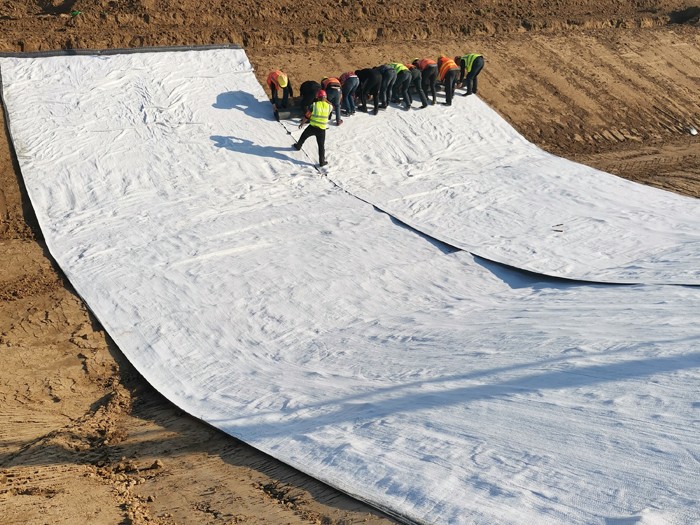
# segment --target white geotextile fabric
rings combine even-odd
[[[338,188],[314,169],[315,144],[296,152],[282,126],[271,119],[270,106],[242,50],[214,50],[41,58],[0,58],[4,98],[23,178],[52,255],[125,355],[157,390],[189,413],[311,475],[406,520],[419,523],[688,524],[700,522],[700,326],[700,287],[649,285],[601,285],[551,280],[490,263],[421,235]],[[409,119],[449,119],[471,107],[490,113],[475,99],[416,112],[389,110],[379,118],[358,114],[328,133],[332,179],[361,187],[361,171],[386,177],[370,156],[383,148],[399,152],[408,143],[429,150],[445,142],[446,134],[424,135]],[[377,134],[376,148],[345,163],[345,153],[356,149],[342,137],[364,137],[368,126]],[[553,193],[575,194],[560,176],[549,182],[536,175]],[[691,207],[688,200],[640,188],[679,204],[676,224]],[[523,202],[518,222],[528,222],[534,211]],[[453,162],[445,158],[435,164],[444,173]],[[631,217],[623,206],[606,213]],[[422,163],[411,169],[416,177],[429,167]],[[452,187],[457,201],[468,186]],[[473,207],[486,206],[473,194]],[[560,159],[562,173],[572,165]],[[422,201],[436,215],[438,206]]]
[[[488,259],[546,275],[598,282],[700,284],[700,201],[639,184],[548,154],[525,140],[508,123],[476,96],[464,97],[459,92],[451,108],[439,107],[407,112],[394,107],[373,118],[362,118],[362,124],[350,125],[353,118],[345,119],[345,125],[331,131],[335,145],[329,177],[343,188],[428,235]]]

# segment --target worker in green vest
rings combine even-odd
[[[391,101],[398,104],[402,102],[404,109],[408,110],[410,107],[410,96],[408,92],[411,80],[411,74],[408,68],[403,63],[395,62],[387,64],[391,67],[394,68],[397,74],[396,80],[392,88]]]
[[[307,121],[310,125],[305,129],[300,138],[293,146],[296,150],[300,150],[306,140],[313,135],[316,137],[319,153],[319,165],[324,167],[327,163],[325,156],[325,139],[326,131],[333,109],[332,105],[327,100],[327,95],[325,90],[319,90],[316,95],[316,100],[312,103],[311,107],[306,113],[299,126],[301,128]]]
[[[462,95],[466,96],[477,93],[477,77],[483,68],[484,64],[484,59],[482,55],[473,53],[455,57],[455,61],[460,67],[460,77],[458,83],[461,87],[465,87],[467,92]]]

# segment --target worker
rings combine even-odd
[[[320,83],[312,80],[309,80],[302,83],[300,87],[300,91],[301,101],[300,105],[303,110],[305,110],[309,108],[316,98],[318,92],[322,89]]]
[[[382,79],[379,96],[379,108],[387,108],[397,76],[396,70],[387,64],[383,64],[376,67],[382,76]]]
[[[342,74],[339,78],[342,88],[342,105],[346,115],[354,115],[356,110],[355,99],[355,95],[359,87],[360,81],[354,71],[349,71]]]
[[[289,98],[293,96],[293,91],[287,75],[283,72],[279,70],[271,71],[267,78],[267,84],[271,92],[271,103],[277,107],[280,107],[280,103],[278,95],[278,90],[282,89],[282,95],[281,108],[287,109]]]
[[[422,74],[419,68],[411,64],[406,64],[407,67],[411,76],[409,87],[407,92],[409,99],[409,105],[413,103],[410,87],[412,86],[415,90],[420,98],[422,104],[419,109],[423,109],[428,106],[428,101],[422,86]]]
[[[334,77],[324,77],[321,82],[322,89],[326,92],[328,101],[333,107],[336,119],[336,125],[340,126],[343,122],[341,116],[340,109],[342,98],[342,88],[340,80]]]
[[[360,81],[360,87],[358,88],[358,92],[360,100],[360,110],[364,112],[368,112],[367,103],[368,97],[371,96],[374,102],[374,109],[373,113],[375,116],[378,112],[379,106],[379,91],[381,86],[382,78],[381,73],[375,68],[367,68],[360,70],[356,70],[355,73],[358,77]]]
[[[397,76],[392,92],[392,102],[397,103],[402,103],[405,110],[410,109],[410,96],[408,92],[411,80],[411,75],[407,67],[403,63],[393,62],[388,65],[396,70]]]
[[[466,88],[466,92],[462,96],[466,96],[477,93],[477,77],[483,68],[484,64],[484,57],[480,54],[472,53],[461,56],[455,57],[455,61],[460,67],[460,76],[458,84]]]
[[[325,139],[326,131],[333,109],[331,105],[327,100],[327,93],[323,90],[319,90],[316,96],[316,100],[312,103],[311,108],[305,115],[299,126],[301,128],[307,121],[310,125],[305,129],[300,138],[293,146],[296,150],[300,150],[307,139],[313,135],[316,137],[319,155],[319,166],[323,167],[328,164],[325,158]]]
[[[459,70],[459,66],[451,59],[444,55],[439,57],[437,62],[438,66],[438,78],[444,85],[446,96],[446,100],[443,105],[451,106],[458,74]]]
[[[423,90],[426,94],[430,93],[432,97],[432,105],[435,105],[436,101],[436,86],[438,74],[438,69],[437,64],[434,60],[427,58],[419,59],[415,58],[412,63],[415,66],[421,71],[422,79],[422,84]]]

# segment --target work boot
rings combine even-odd
[[[321,160],[323,161],[320,161],[319,166],[322,167],[327,165],[329,163],[325,160]]]
[[[429,104],[424,104],[422,105],[421,105],[419,109],[423,109],[427,107],[428,105]]]
[[[294,143],[293,145],[294,149],[296,149],[298,152],[301,148],[301,147],[298,143]]]

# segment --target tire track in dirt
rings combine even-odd
[[[647,128],[652,136],[658,133],[660,128],[673,132],[677,131],[667,125],[648,103],[647,99],[653,97],[655,93],[659,93],[658,84],[667,84],[662,87],[661,95],[666,101],[670,98],[679,98],[672,94],[673,86],[661,80],[670,73],[663,68],[660,60],[649,51],[642,55],[639,62],[630,62],[630,56],[620,58],[596,41],[595,46],[595,55],[599,57],[602,69],[610,79],[608,83],[609,89],[613,99],[607,107],[625,107],[625,99],[630,90],[638,95],[633,100],[630,114],[613,114],[612,118],[628,121],[637,128]]]
[[[0,281],[0,301],[15,301],[30,296],[44,294],[62,287],[65,285],[55,272],[42,270],[37,273],[30,275],[25,275],[10,281]]]
[[[584,155],[576,156],[574,160],[590,165],[602,170],[631,180],[692,197],[700,198],[700,155],[697,140],[691,137],[687,137],[668,144],[651,146],[639,145],[629,148],[607,152],[596,155]]]
[[[596,100],[588,95],[596,91],[595,85],[587,71],[581,67],[581,63],[586,64],[586,42],[581,43],[581,36],[567,39],[567,46],[557,38],[552,41],[539,39],[535,41],[531,52],[537,59],[537,67],[523,71],[523,75],[534,84],[532,100],[538,105],[532,108],[531,130],[539,128],[537,137],[529,137],[531,141],[550,146],[566,141],[595,143],[596,139],[590,131],[591,127],[604,126],[604,121],[596,112]],[[546,113],[547,119],[542,118]],[[565,68],[562,63],[568,64]]]

